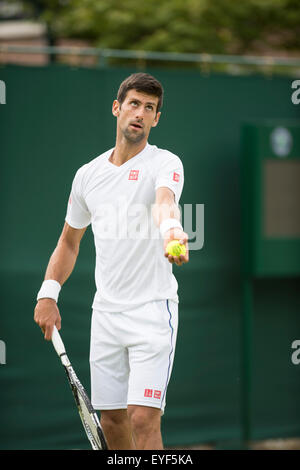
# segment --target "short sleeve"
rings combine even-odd
[[[82,191],[82,175],[82,168],[77,171],[77,172],[74,178],[70,195],[68,203],[67,212],[65,220],[71,227],[79,229],[83,228],[87,226],[91,223],[91,215],[89,211],[83,196]]]
[[[166,155],[162,154],[162,161],[158,168],[156,176],[155,187],[155,191],[160,187],[167,187],[172,190],[175,196],[175,201],[177,205],[180,199],[183,188],[184,182],[184,172],[182,163],[179,157],[173,154],[169,153]]]

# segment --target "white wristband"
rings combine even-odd
[[[39,291],[37,296],[37,300],[41,299],[42,298],[49,298],[53,299],[57,302],[60,290],[61,290],[61,285],[55,280],[45,280],[42,285]]]
[[[168,218],[170,219],[165,219],[160,225],[159,229],[162,237],[164,237],[165,233],[169,230],[173,228],[181,228],[179,229],[183,230],[183,228],[179,220],[178,220],[174,218]]]

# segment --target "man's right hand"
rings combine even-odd
[[[44,335],[45,340],[51,340],[54,326],[55,325],[59,331],[61,328],[61,317],[55,300],[48,298],[43,298],[38,301],[34,311],[34,320],[40,327]]]

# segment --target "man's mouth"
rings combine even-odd
[[[137,123],[133,123],[131,124],[130,125],[130,126],[135,128],[138,129],[139,129],[143,127],[139,124]]]

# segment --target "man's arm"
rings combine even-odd
[[[177,227],[176,228],[172,228],[165,232],[164,237],[164,243],[165,257],[167,257],[170,263],[175,263],[180,266],[184,263],[188,263],[189,259],[188,236],[181,228]],[[175,219],[180,222],[180,211],[175,201],[175,197],[173,191],[166,187],[159,187],[156,192],[156,199],[155,204],[153,207],[152,215],[157,226],[160,226],[163,221],[169,219]],[[178,240],[186,246],[186,255],[180,255],[180,257],[176,257],[169,255],[166,251],[167,244],[173,240]]]
[[[55,280],[62,286],[71,274],[74,268],[79,251],[80,243],[87,227],[80,229],[72,228],[66,221],[56,247],[50,258],[45,275],[45,280]],[[61,327],[61,317],[55,300],[51,298],[42,298],[37,303],[34,313],[34,321],[39,325],[43,332],[46,340],[51,340],[54,324],[59,330]]]

